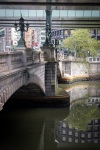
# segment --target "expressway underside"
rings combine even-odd
[[[46,24],[46,15],[45,10],[52,10],[52,19],[51,27],[52,29],[61,28],[100,28],[100,1],[98,0],[81,0],[81,3],[80,0],[56,0],[28,0],[30,1],[24,0],[0,0],[0,27],[13,27],[15,22],[18,23],[21,16],[22,15],[25,21],[25,23],[29,22],[29,27],[38,27],[45,28]]]

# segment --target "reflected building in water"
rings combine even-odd
[[[58,121],[55,122],[55,142],[57,143],[57,147],[74,147],[72,148],[78,147],[76,148],[82,147],[80,148],[94,147],[94,148],[100,144],[100,119],[96,118],[92,120],[87,124],[87,126],[86,130],[82,130],[75,127],[71,127],[66,120]],[[100,86],[96,85],[92,83],[92,85],[88,83],[86,83],[82,85],[81,84],[79,85],[70,86],[65,90],[69,93],[70,97],[70,112],[75,105],[76,104],[81,104],[80,102],[84,100],[84,99],[86,100],[85,102],[86,106],[90,107],[96,105],[97,109],[100,109],[100,108],[98,108],[100,105]],[[76,119],[77,121],[77,118]]]
[[[91,143],[100,143],[100,119],[95,119],[93,120],[87,125],[87,129],[86,131],[78,130],[74,128],[70,128],[68,124],[64,121],[56,122],[55,127],[55,142],[56,142],[58,147],[68,146],[69,143],[72,146],[71,144],[78,143],[78,144],[82,143],[86,143],[87,145],[89,142],[91,147]]]

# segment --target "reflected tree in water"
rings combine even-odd
[[[84,101],[79,102],[79,101],[75,103],[71,106],[70,112],[68,117],[64,119],[68,124],[69,126],[79,130],[86,130],[87,128],[88,123],[89,123],[93,120],[97,118],[99,119],[100,117],[100,108],[98,108],[94,103],[92,106],[88,106],[86,102],[87,101],[82,100]]]

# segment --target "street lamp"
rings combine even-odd
[[[43,45],[44,46],[53,46],[52,42],[51,41],[51,15],[52,11],[50,10],[46,10],[46,39]]]
[[[14,25],[15,29],[18,33],[19,30],[21,32],[20,36],[21,34],[21,37],[19,41],[18,42],[18,47],[21,47],[26,46],[25,41],[23,35],[23,33],[28,31],[29,25],[29,23],[26,23],[25,25],[24,20],[22,16],[22,14],[20,20],[19,18],[19,23],[15,23]],[[18,30],[18,28],[19,28],[19,29]]]

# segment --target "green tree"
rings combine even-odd
[[[92,38],[91,35],[91,31],[88,29],[76,29],[73,34],[69,37],[65,39],[64,39],[63,43],[64,47],[68,48],[71,52],[72,51],[75,50],[76,52],[76,56],[78,57],[82,57],[84,58],[88,56],[89,54],[90,53],[93,57],[97,55],[98,51],[98,50],[100,47],[100,41],[96,40],[96,38]]]

